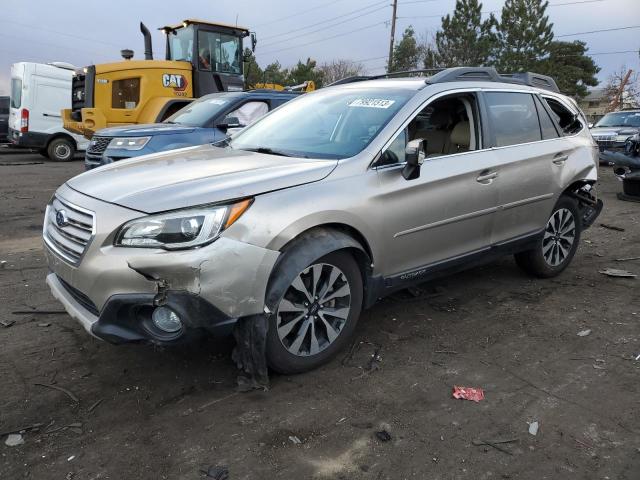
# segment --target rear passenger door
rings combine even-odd
[[[485,105],[486,122],[490,127],[490,134],[494,153],[499,165],[495,184],[498,190],[498,209],[496,213],[492,235],[492,244],[498,244],[521,238],[539,232],[545,225],[555,200],[554,195],[555,191],[553,179],[554,162],[561,159],[563,147],[554,126],[549,129],[548,121],[543,133],[538,115],[541,105],[537,105],[535,95],[530,92],[502,91],[487,90],[483,94]]]

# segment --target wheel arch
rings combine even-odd
[[[62,132],[57,132],[52,134],[48,137],[46,142],[43,148],[47,149],[53,140],[60,138],[64,138],[70,140],[73,145],[76,151],[78,151],[79,147],[77,142],[70,134]]]
[[[358,265],[361,272],[364,289],[363,295],[365,308],[371,303],[369,299],[374,288],[374,281],[372,273],[373,258],[370,247],[364,236],[356,229],[349,225],[338,223],[328,223],[312,227],[300,233],[286,243],[279,249],[282,253],[273,269],[267,285],[267,295],[265,299],[265,304],[268,310],[274,311],[280,298],[298,273],[308,266],[311,262],[333,252],[345,250],[351,254]]]

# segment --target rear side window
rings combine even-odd
[[[580,131],[583,127],[577,115],[564,106],[561,102],[549,97],[542,97],[553,113],[556,122],[559,126],[561,131],[564,136],[572,135]]]
[[[16,109],[20,108],[21,104],[22,85],[22,81],[16,78],[12,78],[11,83],[11,107]]]
[[[538,114],[540,121],[540,126],[542,134],[542,138],[546,140],[551,139],[558,138],[559,136],[554,123],[550,116],[548,112],[537,97],[535,101],[538,112]]]
[[[538,121],[538,117],[532,94],[505,92],[486,92],[485,97],[487,102],[489,121],[494,134],[496,146],[501,147],[538,141],[542,139]]]
[[[140,78],[130,78],[128,79],[117,80],[112,82],[112,108],[121,109],[135,109],[139,103],[140,93]]]

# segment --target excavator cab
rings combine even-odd
[[[161,28],[166,37],[166,60],[173,61],[182,61],[191,63],[193,70],[193,93],[196,98],[206,94],[218,91],[242,91],[244,87],[243,66],[243,38],[251,36],[251,50],[255,50],[256,40],[255,35],[243,27],[219,23],[214,23],[190,19],[176,25],[169,25]],[[174,82],[177,80],[169,78],[166,82]]]

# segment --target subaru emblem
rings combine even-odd
[[[67,225],[68,225],[68,219],[65,210],[61,209],[61,210],[56,211],[56,215],[55,217],[56,223],[59,227],[63,227]]]

